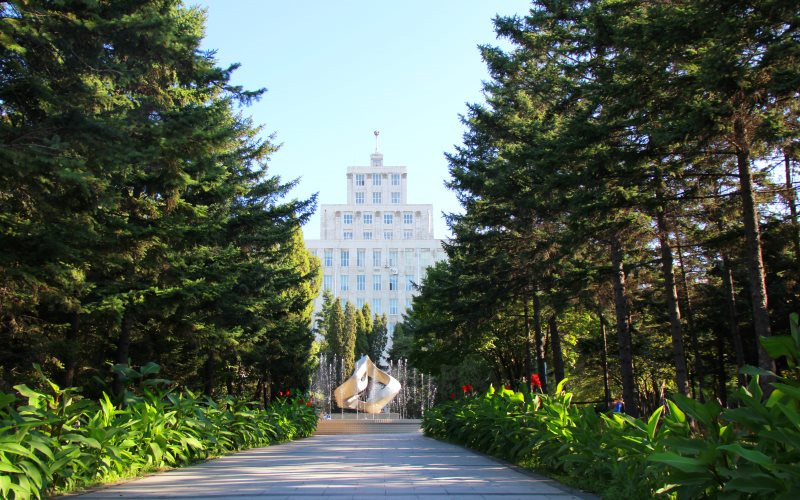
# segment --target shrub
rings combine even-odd
[[[505,459],[567,478],[576,486],[597,492],[608,498],[648,498],[658,494],[689,498],[799,498],[800,492],[800,385],[796,377],[800,358],[800,329],[797,315],[793,313],[791,335],[761,340],[771,357],[784,357],[789,368],[782,377],[751,367],[744,370],[752,377],[748,386],[739,388],[736,394],[737,408],[724,409],[714,401],[703,403],[676,394],[646,419],[638,419],[618,413],[599,414],[592,408],[571,405],[572,394],[563,390],[565,381],[558,385],[555,395],[526,394],[503,389],[444,403],[428,411],[423,418],[423,430],[429,436],[456,442]],[[760,383],[765,376],[775,381],[770,384],[771,394],[765,398]]]
[[[148,470],[180,466],[238,450],[310,436],[315,431],[317,419],[315,408],[300,397],[279,399],[262,410],[256,403],[230,397],[217,400],[198,396],[189,391],[177,392],[166,387],[166,380],[142,385],[138,394],[126,393],[125,404],[115,405],[105,393],[99,401],[84,400],[74,388],[63,389],[47,380],[48,392],[39,392],[24,385],[14,386],[23,400],[12,394],[0,393],[0,498],[41,498],[43,494],[77,489],[98,483],[136,475]],[[158,372],[151,364],[142,368]]]

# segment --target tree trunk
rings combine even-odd
[[[669,228],[665,215],[663,205],[660,204],[656,211],[656,216],[661,255],[662,275],[664,282],[664,291],[670,324],[670,330],[672,341],[672,351],[675,370],[677,389],[683,396],[688,393],[687,367],[682,337],[681,314],[675,282],[673,256],[669,240]]]
[[[73,387],[77,369],[78,359],[77,353],[79,347],[78,342],[80,322],[80,312],[77,310],[72,313],[69,330],[67,331],[66,346],[65,372],[63,382],[63,387]]]
[[[685,297],[688,329],[691,342],[694,362],[694,373],[698,383],[698,392],[694,396],[704,403],[704,397],[703,393],[704,387],[704,373],[701,361],[697,331],[695,327],[690,291],[683,258],[680,234],[676,232],[676,240],[682,281]],[[693,385],[692,389],[694,393]]]
[[[754,195],[753,178],[750,162],[749,147],[745,138],[744,123],[738,117],[734,122],[734,140],[740,184],[740,193],[743,211],[744,227],[746,239],[746,259],[749,277],[753,312],[753,323],[754,331],[757,341],[759,366],[766,370],[775,371],[775,364],[757,340],[761,337],[770,337],[770,324],[765,275],[760,237],[759,219]],[[768,387],[769,380],[764,380],[765,388]]]
[[[538,290],[535,290],[533,295],[534,313],[535,348],[535,352],[538,372],[541,384],[541,390],[546,393],[547,391],[547,380],[545,358],[545,354],[543,346],[542,333],[540,300],[539,299]]]
[[[116,364],[128,365],[131,335],[132,321],[132,315],[127,307],[122,316],[120,329],[120,333],[117,344]],[[112,392],[116,395],[121,395],[125,388],[124,374],[116,374],[112,388]]]
[[[527,380],[528,388],[531,393],[535,390],[531,383],[532,368],[531,357],[530,325],[528,298],[526,294],[523,299],[524,320],[525,334],[525,380]]]
[[[734,287],[733,274],[729,260],[725,252],[721,252],[722,267],[725,301],[727,306],[729,329],[735,353],[737,368],[737,378],[740,386],[746,386],[746,376],[739,371],[744,367],[745,361],[743,344],[738,326],[738,316],[736,308],[735,288]]]
[[[786,148],[784,150],[785,179],[786,193],[786,199],[790,212],[790,222],[792,230],[792,240],[795,252],[795,262],[800,267],[800,225],[798,225],[798,219],[796,203],[796,192],[792,181],[791,156]]]
[[[623,249],[616,233],[611,240],[612,275],[616,320],[616,325],[618,337],[621,379],[623,388],[623,396],[626,413],[633,416],[639,416],[635,397],[635,385],[633,371],[633,360],[631,339],[628,321],[626,290],[626,279],[623,264]]]
[[[600,322],[600,326],[603,343],[602,362],[603,375],[604,389],[604,393],[606,408],[609,408],[611,403],[611,398],[609,384],[608,357],[606,322],[601,309],[598,308],[598,314]]]
[[[727,406],[727,390],[726,385],[727,377],[725,372],[724,351],[724,337],[717,328],[715,332],[716,356],[716,370],[717,388],[716,395],[723,407]]]
[[[215,377],[216,364],[215,359],[215,353],[210,350],[204,365],[204,375],[203,379],[204,385],[204,395],[213,396],[214,389],[216,384]]]
[[[561,348],[560,335],[558,331],[557,323],[555,313],[548,318],[550,337],[552,344],[553,363],[554,367],[555,385],[559,384],[564,378],[564,369],[562,352]]]

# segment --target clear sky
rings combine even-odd
[[[408,166],[408,203],[433,203],[435,213],[460,211],[454,194],[442,185],[448,175],[445,154],[461,143],[464,128],[459,119],[468,102],[482,102],[481,83],[489,77],[477,48],[479,44],[504,45],[495,38],[492,21],[495,15],[525,14],[530,6],[529,0],[422,0],[386,1],[186,0],[188,5],[199,5],[207,9],[207,30],[203,48],[216,50],[219,65],[242,63],[232,81],[249,89],[268,88],[262,100],[243,111],[282,147],[270,160],[270,171],[286,180],[301,178],[291,197],[304,198],[319,192],[318,203],[342,203],[346,201],[345,167],[367,165],[374,148],[373,130],[379,130],[385,165]],[[307,238],[319,238],[319,218],[316,214],[303,230]],[[434,219],[435,236],[448,236],[442,216]]]

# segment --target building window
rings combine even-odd
[[[324,290],[328,291],[332,291],[333,285],[333,280],[331,275],[324,275],[323,280],[323,286]]]
[[[381,265],[381,251],[376,249],[374,249],[372,253],[373,261],[373,266],[376,267],[380,267]]]
[[[409,248],[405,250],[405,265],[408,266],[413,266],[415,262],[414,261],[415,256],[414,254],[414,250],[415,249]]]
[[[348,240],[352,240],[353,238],[353,232],[352,230],[348,230],[343,232],[343,239]]]
[[[398,289],[398,282],[397,275],[390,275],[389,278],[389,290],[392,291],[397,291]]]
[[[403,217],[403,222],[408,225],[413,224],[413,214],[410,212],[404,212]]]
[[[331,249],[325,249],[324,252],[324,266],[329,267],[333,266],[333,250]]]
[[[397,315],[398,313],[398,300],[396,299],[390,299],[389,302],[389,314],[392,315]]]
[[[362,217],[363,223],[363,224],[367,225],[371,225],[373,221],[373,216],[371,212],[365,212]]]
[[[394,204],[400,204],[401,200],[401,193],[399,192],[392,192],[391,195],[391,203]]]
[[[373,204],[381,204],[381,193],[379,192],[373,192]]]
[[[373,275],[373,290],[376,291],[380,291],[381,289],[381,276],[376,274],[377,275]]]
[[[363,239],[366,240],[372,240],[372,231],[364,231],[363,234]]]
[[[375,186],[380,186],[381,184],[381,174],[373,174],[372,177],[372,185]]]
[[[343,220],[344,224],[349,225],[353,224],[353,216],[352,212],[345,212],[343,216]]]
[[[394,267],[398,265],[398,251],[396,250],[390,250],[389,253],[389,261],[388,263],[390,267]]]
[[[412,275],[406,275],[406,281],[405,290],[408,291],[413,291],[414,289],[414,276]]]
[[[397,186],[401,185],[401,175],[399,174],[392,174],[391,177],[391,183],[393,186]]]
[[[357,290],[360,291],[364,291],[366,290],[365,279],[365,275],[361,274],[360,274],[356,276],[357,280]]]
[[[364,197],[365,192],[356,192],[355,195],[355,204],[360,205],[364,204],[365,196]]]
[[[365,249],[357,249],[357,261],[356,265],[359,267],[364,267],[365,263]]]
[[[355,174],[355,185],[358,186],[364,186],[365,184],[365,175],[363,174]]]
[[[407,240],[413,239],[413,230],[404,230],[403,234],[403,238]]]
[[[381,300],[379,299],[373,299],[372,302],[372,312],[375,314],[380,315],[381,313]]]
[[[384,234],[384,240],[392,240],[393,238],[393,232],[391,231],[385,231]]]
[[[349,250],[340,250],[340,263],[341,267],[348,267],[349,265]]]
[[[365,299],[363,297],[359,297],[357,298],[356,299],[356,305],[359,309],[363,308],[363,307],[365,303]]]
[[[393,223],[393,215],[390,213],[385,213],[383,217],[384,224],[387,225],[392,225]]]
[[[340,278],[340,287],[341,291],[348,291],[349,289],[349,276],[347,275],[341,275]]]

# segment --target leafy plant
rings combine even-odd
[[[770,357],[785,357],[789,370],[782,376],[751,367],[744,369],[752,377],[748,386],[739,388],[735,396],[739,407],[726,409],[713,400],[704,404],[676,393],[646,418],[641,419],[618,413],[599,414],[592,408],[572,405],[572,394],[564,390],[564,381],[557,387],[555,395],[517,393],[508,389],[490,390],[484,395],[446,402],[428,411],[421,426],[427,435],[465,445],[566,479],[576,486],[601,493],[605,497],[647,498],[656,495],[668,495],[680,498],[797,498],[800,494],[800,388],[795,369],[800,363],[800,331],[797,314],[792,314],[790,336],[761,339]],[[765,398],[761,383],[764,376],[773,378],[770,395]]]
[[[15,387],[22,401],[15,394],[0,394],[0,498],[39,498],[48,493],[70,491],[93,484],[136,475],[149,470],[180,466],[249,447],[262,446],[308,436],[316,429],[317,416],[314,405],[307,405],[302,397],[279,399],[263,409],[255,403],[231,397],[219,399],[201,398],[189,391],[177,392],[165,380],[145,378],[158,372],[158,365],[147,364],[129,379],[140,381],[137,392],[128,391],[123,404],[116,406],[106,394],[98,401],[85,400],[74,388],[63,389],[46,379],[47,392],[36,391],[22,384]]]

